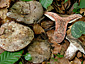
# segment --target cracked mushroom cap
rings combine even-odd
[[[34,37],[34,34],[32,30],[28,27],[21,25],[12,21],[12,22],[7,23],[3,24],[0,28],[0,47],[5,50],[8,51],[17,51],[24,48],[25,47],[31,42]]]
[[[41,41],[34,40],[30,46],[28,48],[28,53],[30,53],[32,57],[32,60],[30,60],[34,63],[41,63],[45,60],[49,60],[51,52],[50,50],[50,46],[47,40],[39,40]]]
[[[42,17],[43,13],[43,9],[41,4],[39,2],[35,1],[23,2],[25,1],[21,1],[17,2],[11,7],[10,12],[7,13],[7,15],[8,17],[16,19],[18,22],[22,22],[27,24],[31,24],[38,20],[38,19]]]

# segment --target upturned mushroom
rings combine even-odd
[[[45,15],[52,20],[55,21],[55,29],[53,37],[52,35],[53,40],[57,43],[61,43],[64,39],[66,32],[67,24],[73,22],[73,21],[78,19],[82,17],[80,14],[77,14],[71,15],[67,17],[61,17],[57,14],[52,12],[46,12]]]
[[[75,55],[78,50],[81,52],[85,54],[85,46],[83,46],[81,41],[79,39],[75,38],[71,35],[71,32],[69,35],[68,34],[66,38],[70,43],[70,44],[67,50],[66,51],[64,56],[68,59],[70,60],[74,58]]]
[[[3,24],[0,28],[0,47],[5,50],[8,51],[17,51],[24,48],[25,47],[29,44],[30,44],[33,38],[34,38],[34,34],[32,30],[28,27],[14,22],[13,21],[8,23]]]
[[[27,24],[31,24],[38,20],[38,19],[42,17],[43,13],[43,8],[41,4],[39,2],[35,1],[23,2],[25,1],[19,1],[17,2],[12,6],[7,14],[8,17],[13,18],[19,22],[22,22]]]

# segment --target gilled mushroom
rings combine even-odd
[[[20,1],[18,2],[17,2],[11,7],[9,12],[7,14],[8,17],[16,19],[18,22],[22,22],[27,24],[31,24],[38,20],[41,16],[42,18],[43,13],[43,9],[41,4],[39,2],[35,1],[23,2],[25,1]]]
[[[78,50],[83,53],[85,54],[85,46],[83,46],[81,41],[79,39],[75,38],[70,34],[68,35],[67,35],[66,39],[69,40],[70,44],[67,50],[66,51],[64,56],[68,59],[70,60],[74,58],[75,55]]]
[[[24,48],[25,47],[31,42],[34,37],[34,34],[32,30],[28,27],[22,25],[14,22],[13,21],[8,23],[3,24],[0,28],[0,47],[5,50],[8,51],[17,51]]]
[[[57,14],[52,12],[46,12],[45,15],[52,20],[55,21],[55,25],[56,23],[55,28],[54,35],[52,36],[53,40],[57,43],[61,43],[64,39],[66,32],[67,25],[70,21],[70,23],[73,22],[73,21],[78,19],[82,17],[80,14],[77,14],[71,15],[67,17],[61,17]]]
[[[34,63],[41,63],[46,60],[49,60],[51,52],[50,50],[50,46],[47,40],[34,40],[30,46],[28,46],[28,53],[30,53],[32,57],[32,60],[30,60]]]

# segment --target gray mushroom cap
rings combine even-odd
[[[28,27],[22,25],[14,22],[13,21],[8,23],[3,24],[0,28],[0,47],[5,50],[8,51],[17,51],[24,48],[25,47],[30,43],[31,43],[32,39],[34,38],[34,34],[32,30]]]
[[[47,40],[41,40],[37,41],[39,40],[34,40],[30,46],[28,48],[28,53],[30,53],[32,57],[32,60],[30,60],[34,63],[41,63],[45,60],[49,60],[51,52],[50,49],[49,45],[50,46]]]
[[[70,44],[67,50],[66,51],[64,56],[68,59],[70,60],[74,58],[75,55],[78,50],[83,53],[85,54],[84,46],[83,46],[81,41],[79,39],[75,38],[70,34],[68,35],[67,35],[66,39],[69,40]]]
[[[25,1],[20,1],[18,2],[17,2],[11,7],[9,12],[7,14],[8,17],[16,19],[18,22],[22,22],[27,24],[31,24],[38,20],[41,16],[42,18],[43,13],[43,9],[41,4],[39,2],[35,1],[23,2]]]

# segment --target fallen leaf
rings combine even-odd
[[[78,52],[77,55],[78,58],[81,58],[82,57],[82,53],[80,52]]]
[[[73,59],[73,64],[81,64],[81,62],[76,56],[74,60]]]
[[[8,7],[7,8],[10,6],[10,1],[12,0],[0,0],[0,8]]]
[[[33,27],[34,33],[37,34],[42,34],[40,33],[45,32],[43,28],[38,24],[35,24]]]
[[[49,20],[45,20],[41,22],[41,26],[45,29],[47,29],[54,25],[54,22]]]

